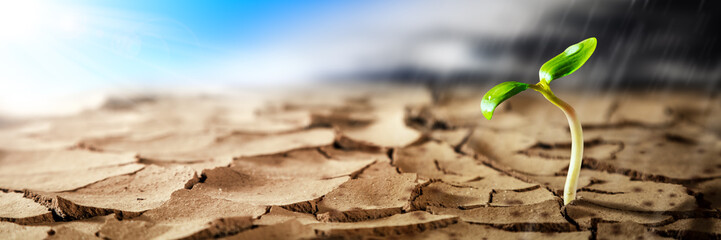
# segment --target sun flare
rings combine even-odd
[[[40,31],[41,26],[47,22],[47,5],[44,5],[37,1],[4,1],[0,3],[0,39],[9,40],[22,40],[32,37]]]

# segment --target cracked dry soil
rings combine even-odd
[[[371,239],[669,239],[674,238],[721,239],[721,100],[718,95],[706,96],[694,93],[652,94],[638,93],[604,94],[559,93],[577,109],[584,126],[586,147],[577,200],[564,208],[561,198],[571,140],[562,113],[538,96],[524,93],[503,104],[492,121],[485,121],[478,110],[481,88],[448,89],[434,99],[425,88],[393,85],[375,86],[361,85],[260,93],[238,92],[209,95],[163,95],[114,98],[99,108],[71,116],[27,121],[0,127],[0,239],[297,239],[336,238]]]

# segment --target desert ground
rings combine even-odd
[[[322,239],[331,238],[372,239],[721,239],[721,96],[682,91],[644,92],[631,91],[601,92],[556,92],[577,110],[584,128],[585,151],[577,199],[565,207],[561,200],[570,151],[570,135],[564,114],[534,91],[525,92],[500,105],[491,121],[484,119],[478,106],[486,87],[452,87],[433,93],[423,86],[389,85],[351,85],[257,91],[234,89],[215,94],[172,93],[132,94],[110,98],[103,106],[69,116],[32,119],[7,123],[0,130],[0,239]]]

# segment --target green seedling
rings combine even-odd
[[[579,175],[582,162],[583,146],[582,128],[574,109],[567,103],[555,96],[550,87],[550,82],[556,79],[569,75],[578,69],[588,60],[595,50],[597,43],[596,38],[589,38],[576,44],[570,46],[562,53],[543,64],[539,71],[540,82],[532,85],[524,83],[511,81],[502,83],[495,86],[486,93],[483,98],[480,105],[484,117],[490,120],[494,111],[499,104],[517,94],[529,88],[541,93],[544,97],[563,111],[568,121],[572,140],[570,163],[568,172],[564,188],[564,206],[575,199]]]

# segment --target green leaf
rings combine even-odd
[[[597,43],[597,39],[592,37],[570,46],[562,53],[546,62],[539,70],[539,77],[541,81],[548,84],[553,80],[569,75],[578,69],[588,60],[595,50]]]
[[[486,93],[483,98],[480,105],[483,114],[486,119],[491,120],[494,111],[497,106],[504,101],[517,94],[529,88],[529,84],[511,81],[510,81],[501,83],[495,86]]]

